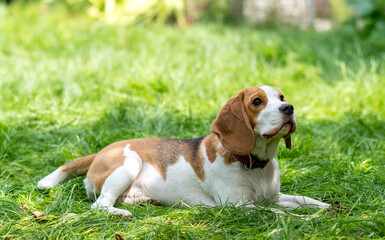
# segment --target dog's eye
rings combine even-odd
[[[258,106],[262,104],[264,102],[259,98],[257,98],[253,100],[253,104],[256,106]]]
[[[284,95],[281,95],[280,98],[281,101],[284,101]]]

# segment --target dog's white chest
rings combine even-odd
[[[223,162],[223,159],[218,159],[210,165],[205,165],[205,172],[208,172],[205,186],[216,200],[222,203],[229,202],[242,204],[243,202],[252,201],[262,202],[262,201],[271,197],[279,193],[279,170],[276,162],[274,159],[264,168],[259,168],[247,170],[242,169],[239,162],[227,165]],[[218,158],[222,158],[219,155]]]

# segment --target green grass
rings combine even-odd
[[[212,24],[196,24],[186,28],[157,25],[111,25],[43,5],[7,7],[0,5],[0,237],[7,239],[63,239],[114,238],[114,233],[119,232],[128,239],[261,239],[265,238],[282,239],[346,239],[379,239],[385,237],[385,46],[371,44],[341,30],[325,33],[303,32],[292,30],[271,30],[240,26],[227,26]],[[50,190],[40,191],[35,187],[38,180],[62,164],[80,156],[96,152],[116,140],[155,136],[186,138],[196,137],[209,133],[211,124],[218,111],[228,98],[243,88],[256,85],[271,85],[281,90],[295,107],[299,130],[293,135],[293,150],[289,151],[281,144],[278,156],[281,172],[282,191],[289,194],[297,194],[326,199],[330,203],[337,201],[351,211],[340,213],[321,212],[318,218],[306,220],[290,215],[279,215],[260,208],[251,209],[228,207],[209,208],[202,206],[185,209],[151,206],[123,207],[135,214],[131,220],[89,209],[92,202],[86,198],[81,177],[74,178]],[[32,211],[40,211],[45,215],[35,221]]]

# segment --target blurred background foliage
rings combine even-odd
[[[384,43],[385,39],[385,0],[349,0],[349,6],[354,10],[354,14],[351,20],[346,24],[351,24],[353,31],[358,31],[361,37],[365,38],[369,38],[373,43],[378,44]]]
[[[185,27],[198,22],[211,22],[234,25],[243,24],[260,28],[295,28],[320,31],[335,29],[343,36],[347,36],[347,40],[353,36],[364,40],[375,48],[384,49],[385,29],[385,0],[0,0],[9,5],[16,5],[21,6],[29,4],[39,4],[44,6],[45,11],[60,8],[70,15],[80,15],[111,23],[128,24],[144,24],[151,23],[176,25],[180,27]]]
[[[44,3],[49,7],[56,7],[61,6],[73,14],[84,14],[111,22],[140,23],[147,23],[151,22],[162,23],[175,23],[181,26],[185,26],[197,21],[212,21],[229,24],[248,23],[271,26],[294,21],[286,21],[282,15],[289,7],[288,3],[292,2],[293,11],[298,11],[302,6],[306,12],[300,22],[310,22],[305,27],[314,27],[314,21],[318,19],[323,19],[331,22],[333,26],[341,26],[341,24],[350,31],[357,31],[362,38],[371,38],[374,42],[383,40],[385,36],[385,0],[293,0],[287,1],[275,0],[159,0],[45,0]],[[14,3],[28,4],[32,3],[41,2],[41,0],[0,0],[9,4]],[[265,12],[264,16],[250,22],[251,15],[256,15],[252,12],[259,7]],[[296,22],[294,25],[301,26],[305,26],[301,23]]]

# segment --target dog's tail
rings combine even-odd
[[[75,159],[74,160],[63,165],[50,174],[39,181],[37,185],[38,189],[43,190],[54,187],[55,186],[70,177],[82,175],[86,174],[88,170],[96,155],[97,154],[92,154],[94,155],[90,155],[83,157]]]

